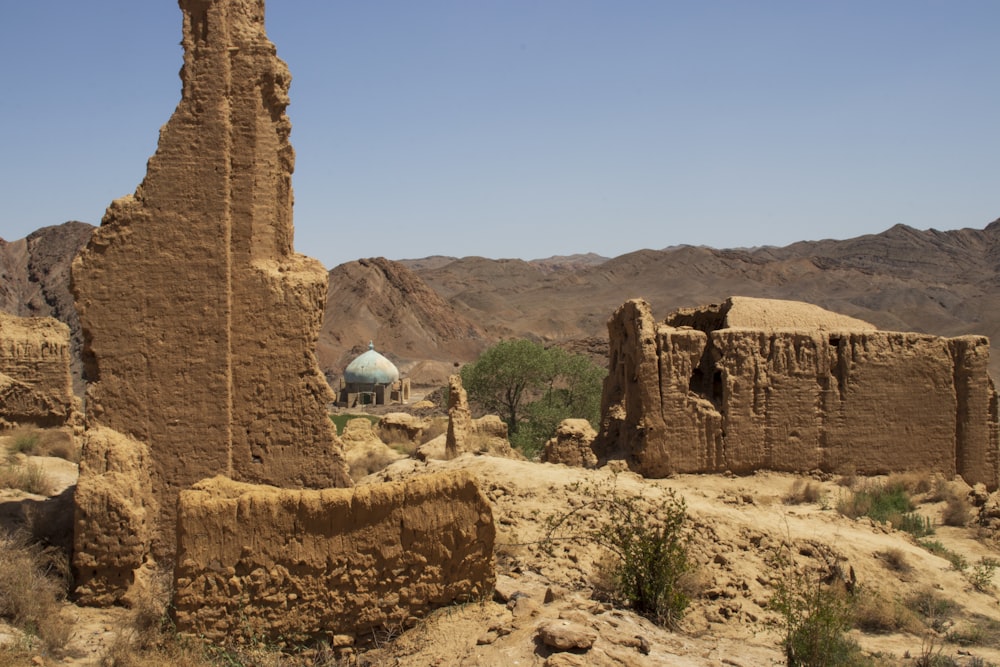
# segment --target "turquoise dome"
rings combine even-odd
[[[388,359],[374,350],[374,345],[370,341],[368,350],[353,360],[346,368],[344,372],[344,379],[346,383],[363,384],[391,384],[399,379],[399,372],[395,365]]]

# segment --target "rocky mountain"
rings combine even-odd
[[[94,227],[83,222],[72,221],[39,229],[25,238],[10,242],[0,239],[0,310],[24,317],[51,316],[68,324],[71,330],[71,341],[73,356],[74,391],[81,395],[83,391],[80,356],[82,338],[79,321],[70,290],[70,266],[75,255],[89,240]]]
[[[606,319],[628,298],[642,297],[652,305],[654,316],[661,319],[674,309],[717,302],[731,295],[800,300],[873,323],[884,329],[926,332],[940,335],[983,334],[1000,341],[1000,223],[999,219],[982,229],[918,230],[899,224],[881,233],[844,240],[804,241],[787,246],[728,250],[688,246],[641,250],[610,259],[591,254],[533,260],[435,257],[395,261],[380,258],[357,260],[332,269],[325,318],[318,345],[321,366],[332,378],[371,341],[417,383],[440,384],[456,365],[474,359],[487,345],[506,337],[526,337],[595,353],[607,338]],[[76,222],[42,229],[19,241],[0,243],[0,309],[19,314],[55,315],[78,329],[67,286],[69,261],[90,235],[91,226]],[[993,355],[993,376],[1000,376],[1000,354]]]
[[[900,224],[882,233],[841,240],[802,242],[781,248],[772,247],[726,250],[687,246],[633,252],[603,262],[567,270],[546,271],[531,261],[466,258],[413,271],[465,316],[479,323],[492,336],[527,336],[551,341],[606,336],[606,319],[615,308],[629,298],[642,297],[651,304],[658,319],[677,308],[713,303],[732,295],[799,300],[874,323],[882,329],[926,332],[940,335],[983,334],[997,340],[1000,331],[1000,219],[983,229],[935,230],[920,231]],[[1000,355],[995,355],[993,371],[1000,370]]]

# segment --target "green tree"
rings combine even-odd
[[[498,414],[507,424],[511,442],[530,455],[535,454],[564,418],[585,418],[596,427],[600,417],[601,385],[605,372],[586,357],[570,353],[560,348],[548,348],[527,339],[503,341],[488,349],[474,362],[463,367],[461,375],[470,400],[485,412]]]

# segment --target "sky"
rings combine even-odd
[[[609,256],[688,243],[726,249],[878,233],[900,222],[921,229],[981,228],[1000,216],[1000,60],[995,49],[1000,7],[996,0],[756,0],[270,0],[266,13],[267,32],[292,72],[290,116],[295,159],[295,248],[331,267],[363,257],[410,259],[436,255],[531,259],[588,252]],[[6,63],[0,115],[0,238],[16,240],[41,227],[77,219],[97,225],[110,201],[136,190],[159,134],[180,98],[181,12],[173,0],[35,0],[0,4],[0,59]]]

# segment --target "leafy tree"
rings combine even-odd
[[[585,356],[573,354],[559,348],[547,348],[528,340],[519,339],[503,341],[488,349],[474,362],[463,367],[461,375],[470,400],[486,412],[499,414],[507,424],[511,442],[530,455],[535,453],[564,418],[585,418],[596,426],[599,420],[601,385],[605,372]]]

